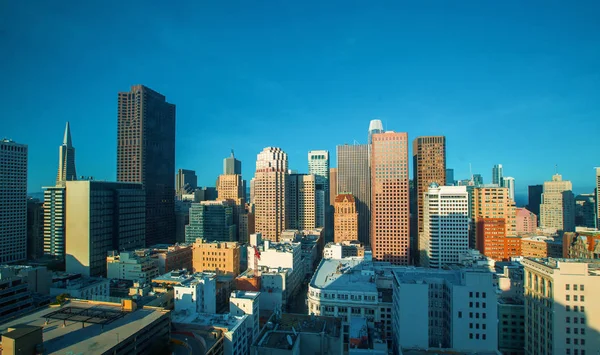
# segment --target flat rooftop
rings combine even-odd
[[[312,316],[303,314],[283,313],[279,321],[279,326],[276,330],[283,331],[288,331],[293,332],[292,327],[298,332],[315,333],[325,332],[327,335],[336,337],[341,334],[342,322],[342,318],[323,316]]]
[[[249,299],[253,300],[257,298],[259,296],[260,292],[250,291],[244,291],[236,290],[231,293],[231,297],[234,297],[240,299]]]
[[[53,308],[49,307],[0,325],[0,334],[7,333],[8,328],[21,325],[43,327],[43,334],[45,353],[49,354],[58,352],[63,353],[102,354],[116,346],[116,338],[125,339],[135,334],[148,325],[165,315],[169,311],[162,311],[143,309],[139,309],[133,312],[121,312],[121,304],[112,306],[105,303],[101,304],[92,302],[71,301],[62,306]]]
[[[374,274],[374,267],[372,262],[366,261],[362,258],[345,258],[343,259],[323,259],[319,265],[315,273],[312,278],[310,283],[312,287],[331,290],[343,290],[352,291],[356,290],[377,292]]]
[[[525,265],[529,262],[534,262],[542,265],[549,268],[560,270],[562,265],[564,267],[570,264],[571,268],[577,265],[578,270],[583,270],[587,269],[588,274],[591,276],[600,276],[600,260],[596,259],[576,259],[554,258],[538,258],[528,257],[523,260]]]
[[[242,324],[248,316],[247,315],[239,316],[235,316],[228,313],[226,314],[220,314],[202,313],[188,314],[184,311],[176,312],[171,312],[172,322],[175,323],[184,324],[198,327],[200,329],[210,329],[214,327],[222,328],[228,331],[233,331]]]

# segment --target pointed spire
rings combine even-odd
[[[64,136],[63,141],[63,145],[65,145],[68,147],[72,147],[72,143],[70,131],[70,126],[68,121],[67,120]]]
[[[234,151],[232,147],[231,152],[231,158],[234,158]]]

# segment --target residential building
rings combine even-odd
[[[86,277],[99,276],[105,276],[107,271],[106,262],[107,252],[114,250],[133,250],[144,247],[145,224],[145,194],[140,183],[108,182],[86,180],[65,182],[66,192],[69,197],[66,201],[65,208],[66,221],[65,225],[66,247],[66,272],[81,274]]]
[[[247,333],[251,336],[247,337],[249,341],[248,346],[248,350],[252,345],[252,343],[258,339],[260,328],[259,322],[260,316],[259,300],[260,292],[242,291],[233,291],[230,296],[230,314],[234,316],[240,316],[247,315]]]
[[[359,241],[366,245],[370,245],[371,193],[370,156],[370,145],[367,144],[363,145],[350,145],[346,144],[337,146],[337,188],[339,192],[351,193],[355,198],[358,217]]]
[[[563,249],[562,240],[558,238],[543,236],[532,236],[532,237],[521,238],[521,256],[525,257],[544,258],[548,257],[559,258],[563,257]]]
[[[453,264],[458,264],[460,255],[466,253],[469,248],[469,239],[468,194],[465,186],[440,186],[436,183],[431,183],[428,191],[423,194],[423,230],[420,234],[419,250],[421,255],[419,259],[421,267],[440,268]]]
[[[37,199],[27,198],[27,259],[32,260],[40,258],[44,255],[44,240],[43,236],[44,226],[44,213],[43,202]]]
[[[223,174],[226,175],[241,175],[242,173],[241,161],[235,158],[234,153],[232,149],[231,154],[231,155],[223,160]]]
[[[192,244],[158,245],[150,246],[148,249],[151,257],[158,266],[159,274],[161,275],[174,270],[186,269],[191,271],[193,268],[193,259]]]
[[[255,208],[255,231],[262,233],[263,238],[274,241],[278,241],[281,232],[287,228],[288,224],[286,211],[287,203],[286,199],[287,195],[287,180],[288,165],[287,154],[279,148],[271,147],[267,147],[257,155],[256,170],[253,185],[254,194],[253,201]]]
[[[121,252],[113,251],[107,255],[107,278],[111,279],[128,280],[142,284],[148,284],[155,278],[160,275],[158,266],[150,256],[147,250],[142,249],[137,251],[123,251]]]
[[[236,242],[207,242],[201,239],[197,239],[193,245],[193,272],[204,272],[208,271],[217,273],[218,274],[226,274],[236,276],[240,274],[240,245]]]
[[[528,202],[527,209],[536,214],[539,219],[540,213],[540,209],[541,201],[543,190],[543,185],[529,185],[528,188]]]
[[[326,228],[326,223],[327,209],[330,204],[330,174],[329,176],[330,167],[329,152],[326,150],[316,150],[308,152],[308,160],[309,174],[315,175],[315,190],[316,200],[315,213],[316,215],[315,228]],[[327,226],[329,226],[330,222],[327,222]]]
[[[365,248],[359,241],[355,240],[356,241],[345,241],[334,243],[327,243],[323,250],[323,259],[339,259],[351,257],[358,257],[365,258]]]
[[[316,176],[303,174],[289,174],[287,177],[287,187],[286,206],[285,208],[287,215],[286,219],[289,227],[285,229],[314,229],[317,225],[317,205]]]
[[[595,354],[600,347],[600,336],[598,332],[600,328],[600,307],[596,301],[600,291],[600,270],[598,265],[585,260],[524,258],[522,262],[525,269],[525,349],[526,354]]]
[[[558,231],[569,232],[575,231],[575,202],[571,182],[562,180],[561,174],[554,174],[551,181],[544,182],[544,191],[542,195],[542,202],[540,206],[540,228],[552,228]]]
[[[56,182],[58,186],[58,184],[65,181],[77,180],[77,177],[75,163],[75,149],[72,144],[69,122],[67,122],[64,134],[63,142],[59,149],[59,160],[57,176]]]
[[[516,208],[516,234],[521,236],[522,235],[529,235],[535,233],[537,229],[537,216],[532,212],[525,208]]]
[[[199,237],[208,241],[214,241],[233,242],[236,238],[236,225],[234,224],[233,213],[234,207],[231,202],[223,201],[203,201],[201,202],[192,204],[190,210],[190,222],[185,229],[185,242],[192,245]]]
[[[368,144],[372,144],[372,138],[374,134],[384,133],[383,125],[381,120],[377,119],[375,119],[370,121],[369,125],[368,134]]]
[[[120,92],[118,96],[117,168],[117,181],[122,182],[142,183],[145,194],[146,245],[151,245],[159,243],[173,243],[175,239],[174,189],[175,173],[175,105],[167,102],[165,96],[142,85],[134,85],[129,92]]]
[[[398,311],[393,313],[393,332],[395,349],[401,353],[400,347],[425,349],[435,347],[481,353],[486,352],[495,352],[498,348],[498,318],[497,297],[493,274],[487,270],[475,269],[437,270],[416,268],[418,269],[398,269],[393,271],[393,308]]]
[[[502,186],[507,188],[508,190],[508,194],[510,199],[514,201],[515,199],[515,179],[512,177],[503,177],[503,179]]]
[[[408,152],[408,133],[398,133],[390,131],[385,133],[376,134],[372,135],[371,158],[371,247],[374,260],[389,261],[396,264],[408,265],[411,261],[410,250],[409,203]]]
[[[0,142],[0,173],[2,177],[2,182],[0,185],[0,264],[11,263],[27,259],[27,177],[28,149],[27,145],[17,143],[11,140],[3,139]]]
[[[147,353],[155,351],[159,353],[168,352],[167,346],[170,339],[170,312],[161,308],[144,308],[136,309],[135,303],[128,299],[118,303],[70,300],[70,302],[60,307],[46,307],[38,311],[16,319],[2,326],[2,337],[3,355],[11,355],[40,353],[55,354],[84,354],[89,355]]]
[[[510,260],[511,257],[521,256],[521,238],[514,235],[506,235],[506,219],[502,218],[478,218],[476,225],[476,239],[477,249],[484,255],[496,261]]]
[[[182,169],[178,169],[176,176],[175,189],[178,199],[180,200],[182,199],[182,195],[186,194],[190,194],[198,188],[197,183],[197,176],[194,170]]]
[[[501,184],[503,184],[503,169],[502,164],[495,164],[492,170],[492,184],[494,184],[498,186],[499,187],[505,187]]]
[[[575,225],[578,226],[590,228],[596,228],[596,217],[595,213],[596,205],[595,194],[580,194],[575,197]]]
[[[359,238],[358,233],[358,215],[355,198],[352,194],[346,193],[338,194],[334,201],[334,242],[337,243],[344,241],[358,241]]]
[[[450,186],[456,185],[456,182],[454,176],[454,169],[446,169],[446,180],[445,185]]]
[[[419,240],[421,234],[424,230],[424,197],[433,182],[439,186],[446,184],[446,145],[444,136],[427,136],[423,137],[417,137],[413,142],[413,178],[417,203],[418,230],[411,232],[417,236],[412,239],[417,241],[416,250],[422,250]]]
[[[62,274],[52,277],[52,284],[50,288],[50,296],[57,296],[63,294],[68,294],[70,298],[85,300],[104,300],[108,298],[110,293],[110,280],[105,278],[93,277],[84,277],[80,274]]]
[[[196,273],[175,285],[174,284],[175,303],[174,312],[185,312],[186,314],[209,313],[216,313],[216,307],[217,303],[216,298],[217,278],[215,273]]]
[[[44,239],[44,254],[51,256],[57,259],[64,259],[65,255],[65,239],[66,217],[66,188],[64,182],[63,184],[51,187],[44,187],[44,225],[43,229]]]

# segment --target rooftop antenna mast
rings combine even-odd
[[[474,183],[474,179],[472,171],[472,165],[473,164],[469,163],[469,167],[470,177],[471,183],[475,184]]]

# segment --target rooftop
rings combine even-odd
[[[596,259],[576,259],[554,258],[536,258],[528,257],[523,260],[524,265],[532,263],[536,263],[552,269],[559,270],[567,265],[570,272],[576,275],[577,271],[585,272],[585,269],[590,276],[600,276],[600,260]],[[575,271],[574,267],[578,268]]]
[[[215,327],[223,329],[227,331],[233,331],[242,324],[243,324],[248,315],[235,316],[228,313],[224,314],[199,313],[189,314],[184,311],[171,313],[173,323],[179,323],[198,327],[198,328],[207,330]]]
[[[253,300],[257,298],[260,294],[260,292],[248,291],[244,291],[236,290],[231,293],[231,297],[234,297],[240,299],[248,299]]]
[[[53,277],[51,288],[65,289],[70,290],[75,290],[106,282],[106,283],[111,282],[107,279],[103,278],[84,278],[79,274],[61,274]]]
[[[358,257],[338,259],[323,259],[317,269],[311,280],[310,285],[317,288],[333,290],[356,290],[377,292],[377,288],[374,281],[375,277],[374,263],[366,261],[362,258]]]

